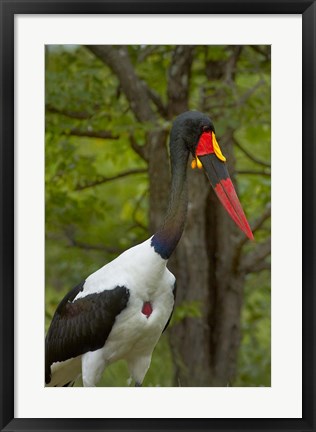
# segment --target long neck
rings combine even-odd
[[[164,259],[168,259],[171,255],[176,247],[180,239],[183,232],[186,218],[188,198],[186,172],[189,152],[185,150],[183,146],[171,145],[170,148],[172,183],[171,181],[171,192],[169,200],[169,204],[167,214],[163,225],[154,235],[152,239],[152,245],[157,253]]]

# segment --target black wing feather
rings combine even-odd
[[[45,345],[45,380],[47,385],[51,379],[51,364],[58,361],[63,361],[83,354],[89,351],[94,351],[103,347],[115,321],[116,317],[127,305],[129,298],[129,290],[123,286],[118,286],[111,290],[106,290],[99,293],[90,294],[77,300],[73,301],[79,292],[83,290],[84,282],[68,293],[63,299],[57,308],[46,336]]]
[[[172,317],[174,311],[175,303],[175,301],[169,318],[164,328],[162,333],[164,333],[167,328],[168,327]],[[176,281],[175,281],[173,289],[174,301],[176,298],[177,286]]]

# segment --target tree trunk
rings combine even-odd
[[[209,348],[211,337],[210,328],[207,321],[210,306],[209,279],[209,270],[210,264],[207,254],[207,242],[205,216],[206,193],[208,186],[204,173],[189,170],[188,174],[189,180],[189,203],[187,221],[184,233],[176,251],[169,264],[170,270],[175,274],[177,281],[177,296],[176,303],[179,307],[185,302],[198,302],[201,313],[200,317],[187,317],[171,328],[171,346],[175,362],[175,385],[186,386],[209,386],[211,381],[211,352]]]

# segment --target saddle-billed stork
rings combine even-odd
[[[161,335],[169,324],[174,307],[175,285],[175,277],[167,268],[167,262],[177,245],[184,229],[187,209],[187,168],[189,153],[193,155],[192,167],[203,167],[216,194],[231,217],[241,230],[252,240],[253,235],[243,211],[228,173],[224,157],[215,136],[214,125],[208,116],[199,112],[189,111],[178,116],[173,124],[170,136],[170,150],[172,181],[169,205],[165,220],[161,228],[148,240],[127,250],[115,259],[89,276],[86,280],[71,290],[63,299],[57,308],[46,337],[45,381],[47,386],[71,386],[82,373],[83,386],[95,386],[99,381],[106,366],[120,359],[125,359],[136,386],[141,386],[150,364],[153,351]]]

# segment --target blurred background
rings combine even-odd
[[[46,331],[58,304],[67,291],[128,248],[148,238],[161,225],[167,207],[170,183],[170,170],[168,154],[168,135],[175,116],[189,109],[207,113],[214,122],[217,139],[228,162],[229,171],[255,236],[255,242],[248,241],[229,218],[209,186],[203,171],[188,168],[189,186],[189,209],[185,232],[168,266],[177,278],[176,307],[171,324],[160,340],[154,352],[151,366],[143,386],[270,386],[271,371],[270,264],[270,46],[98,46],[48,45],[46,52]],[[122,361],[105,370],[100,386],[127,386],[128,368]]]

